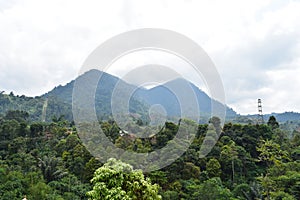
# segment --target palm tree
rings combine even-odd
[[[64,170],[58,168],[59,160],[58,158],[45,156],[41,159],[42,158],[38,158],[39,162],[38,161],[38,165],[41,170],[44,177],[47,182],[47,183],[61,178],[67,174],[67,172],[63,171]]]

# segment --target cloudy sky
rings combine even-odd
[[[115,35],[127,31],[140,28],[160,28],[169,29],[183,34],[198,43],[208,54],[216,65],[224,85],[227,104],[242,114],[257,112],[257,99],[262,98],[264,113],[289,111],[300,111],[300,93],[298,88],[300,84],[300,1],[278,0],[228,0],[224,1],[220,0],[155,0],[149,1],[135,0],[112,0],[108,1],[90,0],[84,1],[72,0],[42,0],[0,0],[0,90],[31,96],[40,95],[52,89],[59,84],[63,85],[76,77],[84,60],[98,45]]]

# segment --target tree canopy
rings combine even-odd
[[[149,178],[145,178],[141,170],[133,170],[132,166],[115,159],[111,158],[103,166],[96,170],[93,178],[91,181],[93,185],[93,190],[87,193],[90,199],[93,200],[103,199],[104,200],[117,200],[121,199],[128,200],[158,200],[162,198],[158,193],[159,186],[156,184],[152,184]]]
[[[91,199],[168,199],[172,200],[189,199],[240,199],[244,200],[255,199],[300,199],[300,135],[299,128],[295,128],[291,134],[282,129],[283,125],[277,126],[276,119],[270,118],[270,124],[250,124],[226,123],[222,128],[217,118],[211,118],[211,124],[195,124],[198,128],[195,138],[184,154],[168,166],[156,171],[145,173],[134,168],[138,168],[133,161],[130,165],[115,159],[109,159],[107,163],[103,164],[86,149],[85,145],[81,142],[74,124],[63,117],[53,117],[51,121],[32,121],[29,113],[19,111],[9,111],[6,115],[0,116],[0,200],[19,200],[25,197],[29,200],[36,199],[64,199],[68,200]],[[171,122],[166,122],[159,132],[149,138],[137,138],[134,133],[120,133],[121,128],[112,120],[98,122],[103,131],[117,147],[130,151],[147,153],[161,148],[170,142],[176,135],[179,125]],[[202,146],[211,142],[216,143],[206,157],[200,157],[200,150]],[[136,121],[127,125],[133,127],[138,126]],[[220,136],[218,139],[216,129],[219,129]],[[187,138],[182,137],[182,142],[186,142]]]

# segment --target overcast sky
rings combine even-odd
[[[137,28],[160,28],[169,29],[183,34],[195,41],[205,50],[212,59],[218,69],[224,85],[227,104],[241,114],[252,113],[257,113],[257,98],[263,99],[263,113],[290,111],[300,111],[300,1],[278,0],[251,0],[247,1],[239,0],[193,0],[156,0],[146,1],[112,0],[108,1],[90,0],[85,1],[39,0],[0,0],[0,90],[33,96],[40,95],[52,89],[59,84],[63,85],[76,77],[82,64],[88,55],[99,45],[114,35]]]

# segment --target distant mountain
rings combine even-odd
[[[95,95],[96,109],[98,116],[106,116],[111,115],[111,103],[112,93],[116,86],[117,85],[123,89],[118,92],[135,91],[135,92],[130,100],[130,112],[137,113],[141,115],[148,115],[147,111],[152,105],[159,104],[163,106],[167,112],[167,116],[173,117],[177,117],[181,115],[180,104],[174,92],[167,88],[172,88],[180,93],[186,92],[186,96],[191,95],[182,89],[181,90],[182,85],[189,84],[196,97],[200,111],[201,116],[204,117],[206,122],[210,115],[212,102],[215,103],[217,110],[222,108],[222,104],[212,99],[205,93],[193,84],[183,79],[176,79],[150,89],[142,88],[137,88],[136,86],[129,84],[114,76],[97,70],[91,70],[77,78],[77,81],[81,80],[82,84],[86,84],[86,88],[90,88],[90,78],[99,77],[101,76],[101,80],[99,80]],[[75,80],[74,80],[64,86],[59,86],[42,96],[48,98],[55,97],[66,103],[72,104],[72,96]],[[226,107],[226,112],[227,116],[234,117],[237,113],[227,106]],[[126,95],[124,94],[120,94],[121,97]]]
[[[150,89],[139,88],[107,73],[96,70],[90,70],[80,76],[76,79],[63,86],[57,86],[52,90],[45,94],[34,98],[30,97],[9,95],[5,94],[0,94],[0,114],[3,114],[9,110],[25,110],[32,116],[32,120],[44,120],[49,121],[54,116],[64,115],[68,120],[72,120],[72,104],[73,88],[76,81],[80,82],[81,81],[87,89],[91,88],[90,77],[101,77],[98,83],[94,97],[97,116],[100,118],[106,118],[110,116],[112,112],[111,107],[111,100],[113,92],[117,84],[122,88],[119,95],[121,98],[125,95],[127,91],[135,91],[129,102],[129,109],[131,113],[135,113],[139,116],[145,119],[148,114],[148,108],[155,104],[161,104],[165,109],[168,116],[180,116],[181,113],[179,100],[177,98],[177,94],[170,90],[171,87],[184,96],[189,95],[188,92],[182,89],[182,85],[190,85],[190,87],[194,93],[200,109],[201,117],[205,117],[205,123],[210,116],[212,102],[215,103],[217,110],[222,107],[222,104],[212,99],[197,87],[191,83],[183,79],[176,79]],[[234,117],[238,114],[226,105],[227,116]],[[183,102],[189,104],[189,101]]]
[[[271,113],[268,117],[272,115],[274,115],[276,117],[277,121],[281,122],[292,121],[300,121],[300,113],[294,112],[286,112],[282,113]]]
[[[215,100],[211,99],[208,95],[193,84],[189,82],[184,79],[179,78],[170,81],[166,83],[147,90],[147,89],[142,88],[136,91],[136,97],[144,101],[151,106],[157,104],[162,105],[165,109],[169,117],[170,116],[181,116],[180,94],[182,99],[183,99],[181,103],[190,104],[192,97],[197,104],[200,110],[200,115],[207,119],[210,117],[212,110],[212,103],[215,106],[217,113],[222,111],[224,107],[221,103]],[[226,113],[227,117],[234,117],[237,115],[235,111],[225,105]]]
[[[266,123],[267,123],[270,116],[274,116],[279,123],[284,123],[289,122],[293,123],[294,122],[300,122],[300,113],[294,112],[285,112],[283,113],[278,113],[264,114],[263,116],[265,124]],[[240,115],[235,118],[232,120],[233,122],[242,123],[257,123],[259,118],[257,114],[252,114],[250,115]]]
[[[72,105],[73,90],[75,82],[83,84],[82,88],[86,88],[86,90],[93,88],[93,86],[90,80],[97,78],[97,79],[101,78],[98,82],[95,93],[93,97],[90,97],[95,99],[95,107],[98,118],[103,118],[107,119],[112,113],[111,106],[111,102],[113,91],[117,84],[125,90],[120,92],[123,93],[127,90],[134,90],[136,86],[129,84],[118,78],[114,76],[107,73],[96,70],[90,70],[64,86],[59,86],[55,88],[51,91],[41,96],[44,98],[50,98],[55,97],[68,104]],[[143,102],[139,101],[133,97],[130,99],[129,106],[129,112],[136,113],[140,115],[144,115],[147,109],[147,105]],[[125,95],[120,94],[121,97]]]
[[[0,93],[0,116],[5,114],[8,110],[22,110],[27,111],[30,115],[31,120],[38,121],[50,121],[53,116],[60,117],[58,116],[64,115],[66,119],[71,120],[73,119],[72,112],[72,103],[73,89],[75,81],[84,80],[85,87],[89,89],[90,85],[89,78],[101,75],[101,79],[98,83],[95,95],[95,104],[97,117],[107,119],[111,114],[111,100],[112,94],[117,84],[122,88],[119,95],[122,98],[127,91],[135,91],[129,102],[129,111],[136,114],[134,116],[146,119],[148,115],[148,110],[152,105],[159,104],[163,106],[168,116],[180,116],[181,112],[177,93],[187,97],[186,99],[192,98],[188,92],[183,89],[182,85],[189,85],[193,92],[196,98],[202,119],[204,124],[210,116],[212,101],[217,109],[221,108],[222,104],[215,100],[211,99],[208,95],[193,84],[183,79],[178,79],[172,80],[162,85],[157,86],[150,89],[138,88],[137,87],[109,74],[96,70],[92,70],[85,73],[74,80],[63,86],[57,86],[54,89],[43,95],[35,97],[17,96],[12,93],[8,94]],[[257,115],[239,115],[233,110],[226,105],[226,114],[227,121],[231,121],[239,123],[255,123],[257,120]],[[271,115],[275,116],[278,122],[283,123],[287,122],[300,121],[300,113],[292,112],[286,112],[284,113],[273,113],[264,115],[264,119],[266,122]]]
[[[102,118],[107,119],[111,114],[111,108],[110,101],[113,89],[117,83],[121,85],[126,88],[134,88],[135,86],[128,84],[116,77],[100,71],[96,70],[91,70],[78,77],[76,80],[74,80],[63,86],[61,85],[54,88],[54,89],[43,95],[35,97],[17,96],[13,95],[13,93],[9,94],[0,93],[0,115],[4,115],[7,111],[12,110],[23,110],[28,112],[30,116],[30,120],[35,121],[51,121],[54,116],[58,117],[62,115],[69,120],[73,120],[72,109],[72,103],[73,89],[75,81],[79,80],[87,79],[85,87],[89,89],[89,82],[88,80],[90,76],[101,76],[101,81],[99,81],[95,95],[95,106],[97,115],[100,119]],[[147,109],[147,105],[131,97],[130,102],[130,112],[137,113],[141,118]]]

